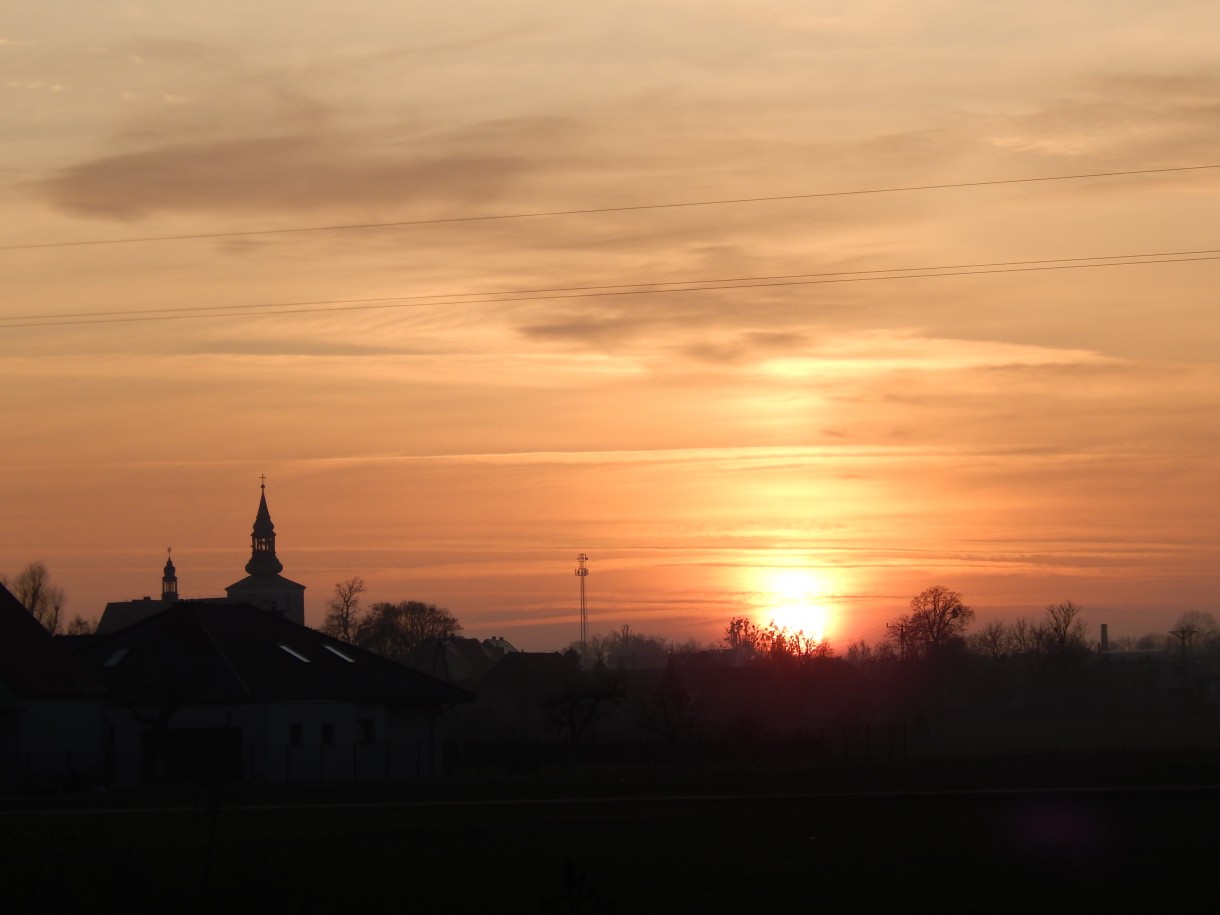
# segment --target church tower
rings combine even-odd
[[[167,548],[167,560],[163,573],[161,599],[164,604],[171,604],[178,602],[178,585],[175,566],[172,561],[172,550]]]
[[[276,536],[266,499],[264,476],[260,486],[260,500],[251,535],[251,556],[245,567],[247,577],[225,588],[228,601],[250,604],[278,614],[293,622],[304,625],[304,610],[303,595],[306,587],[281,576],[284,566],[276,555],[275,542]]]
[[[283,571],[283,566],[276,556],[275,549],[275,529],[268,510],[265,493],[265,477],[260,485],[260,501],[251,536],[252,544],[251,558],[244,568],[249,575],[276,575]]]

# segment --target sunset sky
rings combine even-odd
[[[1220,308],[1220,10],[1214,1],[1048,3],[623,0],[599,4],[537,0],[20,3],[0,17],[0,276],[1,572],[41,559],[68,595],[67,613],[96,617],[106,602],[157,593],[166,548],[172,546],[184,597],[212,597],[243,576],[262,473],[286,576],[306,585],[306,621],[319,625],[333,583],[359,574],[370,600],[420,599],[449,607],[473,636],[500,635],[528,650],[557,649],[578,637],[576,554],[588,552],[590,627],[715,641],[732,615],[824,615],[832,643],[878,639],[914,593],[937,583],[959,590],[982,620],[1035,614],[1069,598],[1116,636],[1166,630],[1184,610],[1220,611]]]

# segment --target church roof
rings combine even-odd
[[[266,501],[264,480],[260,487],[260,501],[251,535],[252,547],[251,557],[244,569],[252,576],[270,576],[282,572],[283,566],[276,556],[275,547],[275,531]]]
[[[248,576],[226,587],[226,592],[243,592],[260,591],[268,589],[283,590],[292,590],[297,589],[304,591],[306,586],[290,580],[276,573],[260,573]]]
[[[236,702],[329,700],[437,707],[470,699],[470,693],[249,605],[218,602],[187,602],[174,605],[164,612],[83,647],[78,655],[96,669],[118,699],[132,705],[186,705]]]
[[[259,536],[270,536],[274,534],[274,525],[271,519],[265,496],[265,483],[260,488],[260,503],[256,515],[256,519],[253,528],[254,535]]]

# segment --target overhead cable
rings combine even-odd
[[[867,270],[589,286],[578,286],[484,292],[433,294],[240,305],[185,306],[138,310],[61,313],[49,315],[20,315],[0,318],[0,329],[12,328],[126,323],[222,317],[242,317],[486,304],[631,296],[918,279],[1192,262],[1220,260],[1220,248],[1152,253]]]
[[[695,201],[643,204],[579,209],[456,216],[409,220],[291,227],[199,233],[24,243],[0,246],[0,251],[7,251],[234,238],[292,234],[384,229],[464,223],[535,219],[539,218],[620,213],[640,211],[748,204],[956,189],[1187,172],[1220,169],[1220,164],[1198,165],[946,183],[873,188]]]

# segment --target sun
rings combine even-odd
[[[761,624],[766,625],[771,622],[794,631],[802,631],[808,637],[821,642],[826,636],[830,621],[830,615],[824,600],[826,589],[825,582],[815,573],[800,569],[770,570],[766,575],[759,615]]]

